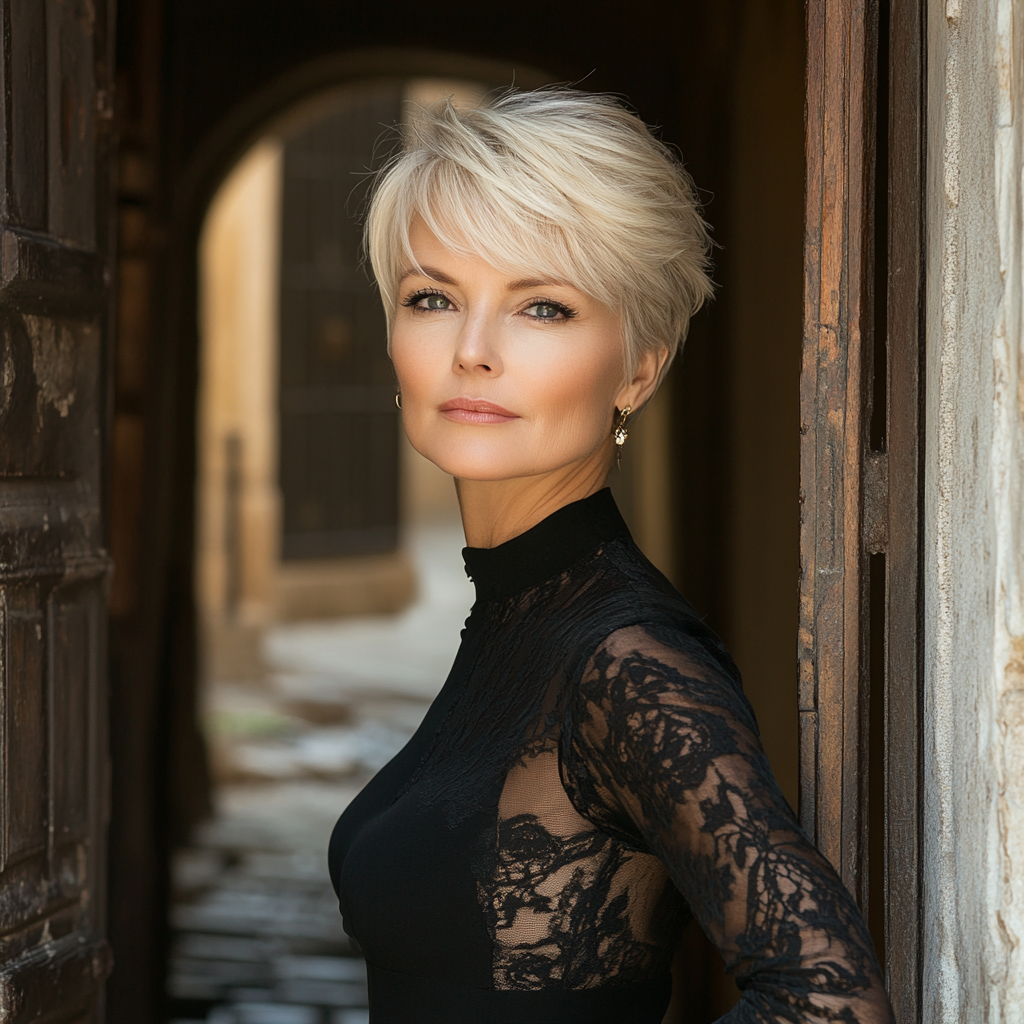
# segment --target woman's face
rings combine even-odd
[[[410,268],[401,281],[392,335],[392,355],[401,391],[404,426],[414,448],[452,476],[465,480],[501,480],[546,474],[590,459],[610,459],[614,408],[637,407],[651,389],[623,384],[623,337],[617,313],[566,283],[545,278],[503,274],[479,258],[454,255],[416,218],[410,230],[411,247],[422,272]]]

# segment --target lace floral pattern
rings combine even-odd
[[[610,834],[638,839],[668,867],[672,879],[721,951],[744,996],[727,1021],[832,1021],[887,1022],[892,1019],[869,936],[852,899],[830,867],[804,837],[775,782],[759,742],[750,707],[734,683],[718,674],[685,636],[657,639],[640,627],[616,632],[595,654],[580,685],[572,710],[575,724],[565,762],[574,804]]]
[[[489,910],[495,944],[494,983],[500,989],[534,990],[553,984],[569,988],[594,988],[614,978],[625,983],[667,974],[674,941],[690,914],[658,858],[629,847],[593,826],[572,807],[559,780],[557,751],[549,749],[526,758],[509,776],[499,807],[499,820],[493,854],[479,873],[479,896]],[[514,805],[542,804],[539,813],[523,811]]]

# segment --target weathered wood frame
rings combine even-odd
[[[801,567],[799,647],[801,752],[801,815],[804,827],[833,863],[872,922],[900,1024],[920,1020],[920,609],[922,332],[923,291],[924,67],[923,0],[811,0],[808,6],[807,141],[804,349],[801,382]],[[870,857],[871,847],[884,856],[884,883]],[[873,404],[884,396],[885,406],[873,417]]]
[[[0,481],[0,1020],[5,1024],[99,1024],[104,1018],[103,983],[112,966],[106,931],[106,824],[109,807],[106,612],[112,564],[106,550],[105,505],[107,381],[112,350],[112,189],[114,145],[112,80],[114,2],[62,3],[51,0],[7,0],[0,18]]]

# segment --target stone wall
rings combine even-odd
[[[1024,1022],[1024,502],[1024,382],[1022,378],[1022,121],[1024,114],[1024,10],[1014,0],[929,0],[929,179],[927,299],[925,574],[925,964],[923,1020],[941,1022]]]

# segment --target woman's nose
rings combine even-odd
[[[459,334],[456,350],[454,355],[453,368],[457,373],[481,373],[488,376],[499,375],[502,371],[502,363],[499,351],[500,341],[497,335],[497,327],[486,318],[477,316],[465,321]]]

